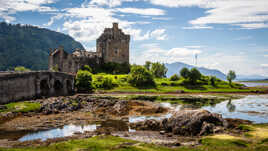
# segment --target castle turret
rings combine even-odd
[[[97,39],[97,52],[102,55],[103,60],[106,64],[108,62],[125,63],[129,63],[129,49],[130,35],[124,34],[120,28],[119,30],[118,23],[113,23],[113,27],[111,28],[107,28],[105,29],[103,34]]]

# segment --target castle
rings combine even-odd
[[[58,48],[53,51],[50,51],[49,58],[49,70],[58,70],[59,72],[76,73],[79,69],[85,65],[93,66],[97,66],[102,64],[111,62],[123,64],[121,63],[129,63],[129,51],[130,35],[125,34],[122,30],[118,28],[118,23],[113,23],[113,28],[105,28],[105,29],[101,36],[97,39],[96,44],[96,52],[90,52],[83,50],[76,49],[72,54],[70,54],[64,51],[63,47]]]

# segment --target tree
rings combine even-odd
[[[172,81],[178,81],[180,79],[178,75],[176,74],[175,74],[171,76],[170,79]]]
[[[144,66],[149,72],[151,68],[151,64],[153,64],[149,61],[146,61]]]
[[[14,71],[19,72],[29,72],[31,70],[29,69],[28,69],[22,66],[18,66],[14,68]]]
[[[211,85],[215,87],[216,86],[216,82],[217,78],[214,76],[212,76],[209,78]]]
[[[82,70],[85,70],[90,72],[91,74],[92,72],[92,68],[88,65],[84,65],[82,68]]]
[[[233,86],[231,85],[233,80],[236,78],[236,74],[235,71],[230,70],[228,73],[227,78],[227,79],[229,82],[230,86]]]
[[[142,66],[136,66],[138,65],[131,67],[131,71],[130,74],[128,78],[128,82],[133,86],[140,87],[151,86],[155,86],[155,82],[154,82],[152,73],[146,69],[146,68]]]
[[[180,75],[185,79],[189,78],[190,72],[188,69],[189,68],[183,68],[182,70],[181,68]]]
[[[152,63],[151,66],[151,70],[150,70],[155,77],[157,78],[161,78],[166,77],[166,74],[168,70],[165,66],[165,65],[158,62],[154,63]]]
[[[90,92],[88,91],[92,90],[93,86],[92,88],[92,75],[89,71],[83,70],[79,70],[77,73],[76,77],[75,81],[76,80],[75,84],[78,90],[78,92]]]
[[[200,80],[202,76],[202,75],[199,71],[198,69],[194,68],[192,68],[190,72],[189,78],[192,83],[195,84],[197,83],[197,80]]]

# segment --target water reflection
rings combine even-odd
[[[232,100],[230,99],[227,104],[226,106],[229,112],[234,112],[236,108],[236,107],[233,103],[232,105]],[[215,106],[214,105],[214,107],[215,107]]]
[[[35,133],[24,136],[18,140],[20,141],[24,141],[40,139],[43,141],[44,141],[48,139],[62,137],[72,136],[75,132],[85,133],[83,132],[88,131],[95,131],[97,129],[97,125],[96,124],[83,126],[79,125],[81,126],[74,125],[70,124],[72,125],[67,125],[62,128],[52,129],[53,130],[42,131]]]
[[[257,96],[247,96],[244,98],[240,99],[230,100],[219,103],[215,106],[211,106],[203,107],[202,108],[211,112],[216,113],[223,114],[221,115],[225,118],[236,118],[253,121],[255,123],[268,123],[268,95],[261,95]]]

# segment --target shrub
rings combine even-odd
[[[178,81],[180,79],[178,75],[176,74],[175,74],[170,77],[170,81]]]
[[[88,71],[91,73],[92,73],[92,68],[90,66],[86,65],[85,65],[80,69]]]
[[[93,87],[92,86],[92,75],[89,71],[83,70],[79,70],[77,73],[76,77],[76,81],[75,84],[78,90],[78,92],[87,92],[91,91]]]
[[[27,72],[31,70],[29,69],[28,69],[22,66],[17,66],[19,67],[16,67],[15,66],[14,71],[19,72]]]
[[[131,68],[131,72],[128,78],[128,82],[133,86],[139,87],[154,86],[156,85],[154,80],[153,77],[153,76],[145,67],[141,66],[134,66]]]
[[[97,81],[97,82],[94,83],[94,86],[97,88],[107,89],[111,89],[116,85],[112,83],[114,82],[113,81],[111,77],[103,77],[102,79]]]

